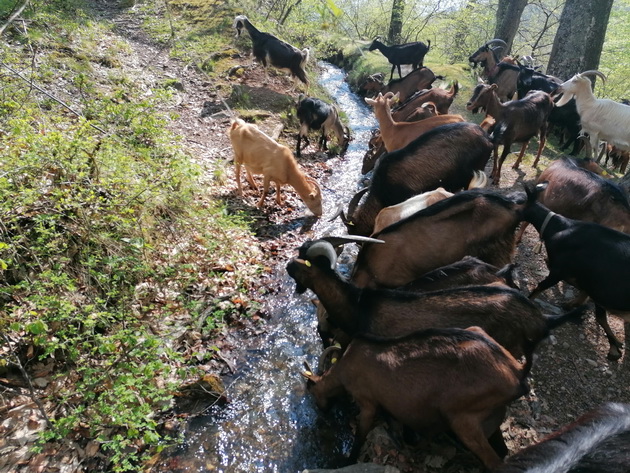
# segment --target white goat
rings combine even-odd
[[[553,95],[563,94],[555,106],[564,106],[572,97],[576,99],[577,110],[580,117],[582,132],[589,135],[590,148],[587,147],[586,156],[590,158],[594,150],[598,150],[599,140],[604,140],[622,150],[630,150],[630,106],[608,99],[597,99],[592,91],[592,84],[588,76],[595,75],[606,81],[606,76],[597,70],[589,70],[576,75],[559,86]]]
[[[374,227],[373,234],[377,234],[383,229],[424,209],[438,202],[454,195],[453,193],[446,191],[442,186],[434,190],[416,195],[398,204],[383,208],[376,217]],[[468,189],[485,187],[488,179],[486,174],[482,171],[474,171],[474,175],[469,184]]]
[[[278,143],[255,126],[237,118],[232,121],[229,134],[235,156],[236,179],[237,183],[238,195],[242,195],[241,177],[241,165],[245,165],[247,182],[257,191],[258,187],[251,174],[263,174],[263,193],[258,205],[260,209],[269,190],[270,181],[274,181],[276,185],[276,200],[278,204],[283,204],[280,189],[282,185],[287,184],[291,185],[314,215],[318,217],[322,216],[322,200],[321,189],[315,180],[305,175],[301,170],[293,154],[289,148]]]

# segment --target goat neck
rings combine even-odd
[[[375,117],[377,118],[381,132],[381,136],[386,149],[391,152],[392,148],[392,144],[391,140],[395,132],[396,123],[393,119],[391,112],[391,104],[397,97],[390,93],[389,93],[384,96],[380,93],[375,100],[366,99],[367,103],[373,106]]]

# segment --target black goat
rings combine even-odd
[[[562,473],[566,472],[595,473],[627,473],[630,463],[630,404],[608,403],[600,407],[592,410],[582,416],[576,421],[538,443],[520,451],[507,459],[494,473],[523,473],[546,472]]]
[[[523,210],[523,219],[536,227],[547,249],[549,274],[534,290],[529,297],[534,298],[543,291],[562,281],[566,281],[586,293],[595,303],[595,318],[605,331],[610,344],[608,359],[615,360],[620,358],[623,345],[614,335],[608,324],[606,310],[630,321],[630,279],[627,272],[630,267],[630,235],[609,228],[598,224],[569,219],[551,211],[536,200],[537,194],[546,188],[546,184],[542,183],[533,188],[526,186],[527,202]]]
[[[423,66],[423,61],[430,48],[431,42],[427,39],[427,44],[420,42],[407,43],[400,45],[387,46],[376,38],[369,47],[369,52],[378,49],[388,60],[392,65],[390,81],[393,79],[393,74],[396,67],[402,79],[401,65],[411,64],[414,70]]]
[[[561,150],[565,151],[570,145],[574,145],[570,155],[577,155],[582,144],[579,138],[581,130],[579,113],[578,115],[575,99],[571,99],[566,106],[560,107],[554,107],[549,116],[549,124],[560,130],[562,139]],[[549,76],[541,73],[530,67],[520,66],[520,71],[517,80],[517,92],[519,100],[524,98],[527,93],[533,90],[540,90],[552,94],[563,81],[553,76]]]
[[[304,68],[309,58],[309,50],[305,49],[301,51],[293,46],[268,33],[262,32],[253,26],[246,16],[240,15],[235,18],[234,25],[237,31],[239,37],[244,27],[252,39],[254,57],[267,69],[268,64],[280,69],[288,70],[295,79],[296,77],[305,84],[309,85]]]
[[[349,139],[349,133],[346,133],[340,121],[338,111],[334,105],[330,105],[320,99],[312,97],[299,99],[297,106],[297,116],[300,123],[300,127],[297,139],[297,144],[296,153],[298,157],[301,155],[301,140],[303,139],[308,146],[308,131],[312,129],[315,130],[321,130],[321,136],[319,142],[319,148],[326,151],[328,137],[330,133],[334,134],[338,144],[341,148],[343,153],[348,143]]]

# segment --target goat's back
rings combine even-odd
[[[359,287],[400,287],[437,268],[458,261],[467,255],[475,256],[492,265],[503,266],[511,261],[515,244],[514,231],[520,220],[520,209],[513,201],[487,190],[476,189],[458,193],[387,227],[373,236],[384,241],[384,244],[365,243],[359,252],[353,271],[352,280]]]
[[[628,233],[630,229],[630,204],[624,191],[616,184],[591,171],[577,165],[575,159],[566,158],[555,161],[539,175],[538,182],[548,182],[547,188],[538,195],[538,200],[549,209],[568,218],[598,223],[611,228]]]
[[[493,146],[486,132],[475,124],[464,122],[439,126],[425,133],[401,149],[389,153],[382,157],[374,172],[370,193],[385,206],[397,204],[417,194],[442,187],[450,192],[456,192],[467,187],[476,170],[483,170],[490,156]]]

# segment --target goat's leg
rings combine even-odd
[[[258,204],[258,208],[262,208],[264,203],[264,201],[268,193],[270,183],[270,179],[266,176],[265,175],[263,182],[263,192],[260,200]]]
[[[515,240],[516,244],[520,243],[527,227],[529,226],[529,222],[523,221],[521,224]]]
[[[276,183],[276,202],[280,205],[282,205],[283,201],[281,191],[281,186],[277,181]]]
[[[525,142],[524,142],[522,146],[519,154],[516,161],[515,162],[512,167],[514,169],[518,169],[523,156],[527,148],[529,141],[529,140]]]
[[[541,293],[547,289],[555,285],[560,282],[561,278],[551,272],[544,280],[540,282],[537,286],[531,293],[529,296],[529,299],[534,299]]]
[[[398,63],[397,68],[399,74],[399,78],[402,78],[401,67],[400,63],[399,65]]]
[[[493,183],[498,186],[499,185],[502,165],[510,151],[510,145],[508,144],[504,144],[503,150],[501,155],[496,166],[495,176],[493,180]]]
[[[241,164],[235,160],[235,173],[237,185],[237,195],[242,196],[243,194],[241,179]]]
[[[251,173],[247,167],[245,167],[246,173],[246,178],[251,187],[256,191],[258,191],[258,187]]]
[[[356,401],[359,406],[360,412],[358,418],[357,432],[355,436],[354,444],[350,456],[350,460],[354,462],[357,460],[368,433],[371,429],[376,415],[376,405],[369,401],[357,399]]]
[[[394,63],[392,66],[390,77],[390,83],[393,78],[393,74],[395,70],[396,66]]]
[[[460,413],[460,415],[451,420],[450,424],[453,431],[466,446],[472,452],[479,458],[488,469],[492,470],[500,465],[502,462],[499,456],[491,446],[484,434],[481,424],[481,420],[477,415]]]
[[[493,154],[493,167],[491,175],[492,181],[496,184],[498,180],[497,172],[498,162],[498,146],[499,145],[495,144]]]
[[[603,329],[608,339],[610,346],[609,352],[607,356],[608,360],[614,361],[618,360],[622,356],[621,350],[623,347],[623,343],[616,338],[609,325],[608,322],[606,311],[601,305],[595,304],[595,314],[596,320]]]
[[[609,156],[608,146],[606,142],[604,142],[604,143],[601,150],[598,155],[597,159],[597,163],[601,162],[601,160],[605,153],[606,156],[606,160],[605,162],[606,166],[608,164]]]
[[[536,157],[532,166],[534,169],[537,165],[541,155],[546,143],[546,131],[542,130],[541,131],[539,141],[539,145]]]

